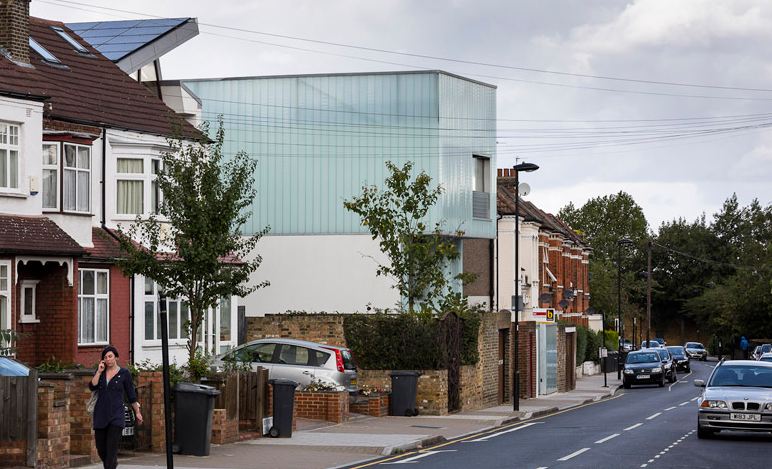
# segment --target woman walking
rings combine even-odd
[[[124,426],[124,394],[134,409],[137,424],[141,424],[143,420],[130,372],[126,369],[119,367],[117,360],[119,353],[115,346],[109,345],[103,349],[97,371],[89,384],[90,389],[97,392],[97,400],[93,414],[93,426],[95,433],[95,441],[98,453],[105,469],[112,469],[117,467],[117,453]]]

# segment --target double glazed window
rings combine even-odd
[[[42,149],[42,206],[44,210],[62,210],[68,212],[91,213],[91,147],[87,145],[82,145],[70,143],[61,143],[62,154],[60,158],[60,144],[53,142],[44,142]]]
[[[157,284],[148,278],[145,278],[144,297],[144,336],[145,340],[161,340],[161,326]],[[183,300],[167,298],[166,301],[169,339],[187,339],[189,336],[189,330],[190,312],[187,302]]]
[[[0,122],[0,190],[5,189],[17,190],[19,187],[19,163],[20,157],[19,126],[17,125]]]
[[[109,342],[109,271],[100,269],[80,269],[79,274],[78,315],[79,344],[105,344]]]
[[[136,158],[118,158],[116,163],[117,183],[117,200],[116,213],[120,215],[138,215],[159,212],[161,198],[157,180],[157,176],[160,171],[160,160],[156,158],[138,157]]]

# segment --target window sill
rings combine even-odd
[[[110,343],[109,341],[107,342],[103,342],[83,343],[78,343],[77,346],[80,347],[103,347],[111,344]]]
[[[88,212],[84,212],[64,211],[64,210],[60,212],[64,215],[69,215],[83,217],[92,217],[95,215],[92,213]]]
[[[28,195],[20,192],[8,192],[1,190],[0,191],[0,197],[4,197],[15,198],[24,199],[28,198]]]
[[[35,318],[20,318],[19,321],[19,323],[24,324],[35,324],[40,323],[40,320]]]

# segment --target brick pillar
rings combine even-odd
[[[145,419],[144,425],[151,425],[151,451],[156,452],[165,452],[166,447],[165,434],[165,415],[164,411],[163,378],[162,372],[143,372],[138,375],[137,386],[143,386],[147,385],[151,386],[151,394],[152,414],[148,413],[143,410],[143,416]]]
[[[88,383],[93,379],[94,370],[73,371],[75,377],[70,392],[70,437],[71,441],[70,446],[70,450],[71,454],[86,455],[90,457],[91,462],[98,462],[99,460],[95,444],[93,429],[93,418],[86,410],[87,403],[91,396],[91,392],[88,387]]]
[[[70,441],[69,404],[69,396],[66,391],[68,386],[57,386],[47,383],[40,383],[38,389],[38,423],[37,466],[50,469],[69,468]]]

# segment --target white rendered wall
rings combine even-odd
[[[12,189],[0,188],[0,213],[24,215],[41,215],[42,197],[40,192],[34,195],[30,193],[30,181],[34,178],[38,191],[42,189],[42,103],[9,98],[0,97],[0,121],[19,126],[18,189]]]
[[[515,287],[515,216],[505,216],[498,222],[498,268],[499,274],[498,283],[499,309],[512,309],[512,297]],[[538,265],[539,260],[538,253],[538,225],[530,223],[525,223],[521,221],[520,227],[519,256],[519,267],[526,270],[521,270],[521,294],[526,298],[525,309],[527,311],[537,306],[539,286]],[[524,285],[526,275],[531,286],[526,290]]]
[[[366,312],[368,303],[375,308],[394,308],[400,298],[397,290],[390,288],[394,281],[385,277],[376,277],[377,262],[386,262],[386,258],[380,250],[377,242],[368,235],[321,235],[317,236],[265,236],[259,242],[255,251],[263,257],[262,264],[252,276],[251,283],[258,283],[264,280],[270,281],[270,286],[260,289],[243,299],[247,316],[261,316],[267,313],[282,313],[287,311],[326,312]]]

